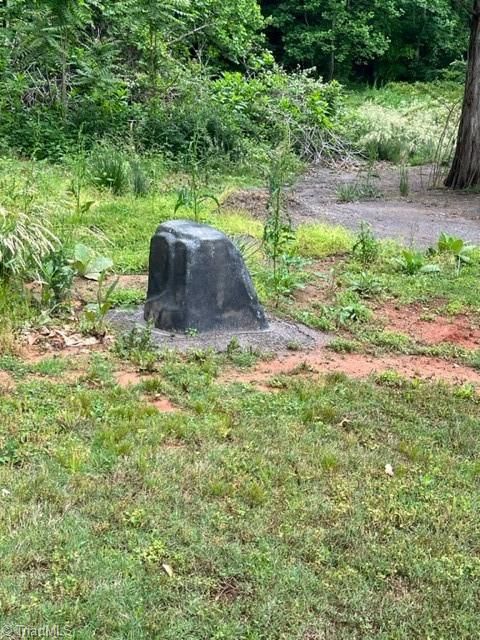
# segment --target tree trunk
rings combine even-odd
[[[464,98],[455,155],[451,169],[445,181],[446,186],[453,189],[464,189],[480,184],[480,0],[474,0],[469,49],[467,73]]]

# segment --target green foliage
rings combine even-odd
[[[130,178],[132,191],[135,197],[144,197],[149,193],[151,186],[151,181],[145,170],[145,169],[142,163],[139,159],[134,159],[130,161]]]
[[[369,178],[355,182],[349,183],[344,183],[338,186],[337,191],[337,198],[338,202],[345,203],[366,200],[376,199],[381,197],[382,193],[374,183]]]
[[[382,282],[373,274],[367,271],[363,271],[358,274],[353,274],[347,277],[347,283],[350,290],[358,294],[363,298],[371,298],[379,295],[383,290]]]
[[[53,308],[63,302],[67,297],[70,292],[74,275],[74,270],[71,265],[71,261],[64,247],[60,247],[52,252],[43,259],[38,272],[39,281],[42,287],[42,303],[48,307]]]
[[[439,265],[431,263],[427,263],[424,254],[419,251],[411,249],[403,249],[400,257],[393,260],[400,270],[409,275],[413,276],[419,274],[435,274],[440,272],[440,268]]]
[[[299,254],[306,258],[321,258],[332,255],[339,255],[347,253],[351,250],[353,242],[353,234],[344,227],[315,223],[313,224],[305,224],[299,225],[296,231],[296,246]]]
[[[268,205],[268,215],[264,226],[263,247],[267,258],[271,261],[273,273],[273,288],[277,299],[285,289],[285,282],[288,278],[295,234],[288,212],[285,199],[285,188],[292,179],[295,171],[295,164],[292,160],[291,150],[289,142],[283,142],[271,155],[267,175],[269,196]]]
[[[352,323],[362,323],[372,318],[372,312],[366,306],[359,302],[353,302],[335,310],[334,316],[338,325],[342,326],[346,326]]]
[[[217,197],[211,193],[205,192],[205,180],[202,175],[202,161],[199,157],[198,140],[196,136],[189,149],[187,165],[188,175],[189,176],[188,185],[181,188],[178,192],[178,197],[174,209],[174,215],[182,208],[186,208],[191,210],[195,221],[200,222],[201,214],[204,203],[211,201],[217,206],[217,211],[220,211],[220,203]]]
[[[431,78],[437,70],[462,57],[466,48],[467,36],[467,13],[462,3],[453,4],[446,0],[436,0],[426,3],[421,0],[361,0],[350,4],[336,0],[313,0],[302,4],[295,0],[285,0],[279,2],[261,0],[267,16],[271,17],[272,25],[270,32],[272,45],[277,56],[292,68],[299,64],[305,67],[317,67],[324,76],[348,79],[358,76],[372,82],[384,81],[396,78],[413,80]]]
[[[83,312],[83,316],[81,325],[84,332],[102,338],[106,332],[106,316],[113,306],[112,295],[118,284],[118,279],[113,281],[110,285],[106,286],[106,274],[104,271],[99,277],[96,298],[96,302],[87,304]]]
[[[462,88],[460,84],[435,83],[423,84],[390,83],[381,89],[368,89],[351,96],[351,106],[345,120],[345,133],[349,139],[371,158],[390,161],[404,166],[407,162],[414,164],[436,163],[441,165],[448,161],[451,155],[458,128],[458,120]]]
[[[408,197],[410,189],[409,184],[409,177],[408,168],[403,164],[400,168],[400,180],[399,189],[401,197]]]
[[[100,256],[91,248],[81,243],[79,243],[74,246],[73,268],[76,274],[90,280],[99,280],[103,274],[112,268],[113,262],[111,259],[104,256]]]
[[[94,184],[99,187],[110,189],[114,195],[122,195],[130,188],[130,166],[125,153],[116,147],[109,145],[101,145],[96,148],[92,154],[90,162],[90,171]]]
[[[474,251],[475,247],[471,245],[466,245],[463,239],[455,236],[452,236],[442,232],[438,241],[437,246],[439,252],[453,255],[458,273],[462,267],[462,266],[470,264],[472,260],[472,255]]]
[[[352,255],[364,265],[368,265],[376,261],[380,252],[380,244],[373,232],[371,227],[368,223],[362,222],[354,244],[352,248]]]
[[[115,342],[114,351],[119,357],[130,361],[142,369],[152,371],[159,359],[158,350],[153,339],[151,324],[144,327],[135,327],[128,332],[118,335]]]

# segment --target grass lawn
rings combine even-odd
[[[88,370],[73,382],[61,382],[62,373],[55,370],[40,374],[13,361],[2,363],[14,373],[15,390],[1,396],[2,447],[0,453],[2,579],[0,599],[2,624],[59,625],[77,638],[249,638],[475,638],[478,630],[480,585],[479,440],[480,413],[477,398],[462,398],[444,386],[415,383],[354,382],[339,374],[312,382],[292,379],[277,393],[263,393],[238,385],[217,385],[218,364],[210,354],[196,354],[187,361],[166,355],[157,378],[126,390],[117,386],[112,375],[113,363],[109,356],[92,356]],[[177,404],[179,411],[162,415],[143,397],[161,390]],[[392,464],[393,478],[384,470]]]
[[[153,368],[131,352],[127,363],[112,349],[37,359],[28,358],[16,344],[18,327],[78,327],[78,317],[48,318],[11,285],[0,287],[0,491],[0,636],[11,627],[58,627],[72,638],[192,640],[477,639],[480,622],[480,399],[474,387],[405,379],[390,372],[358,381],[341,373],[315,376],[287,375],[261,390],[254,385],[225,382],[224,370],[249,370],[260,355],[234,350],[223,356],[197,350],[186,356],[164,352]],[[255,281],[269,310],[335,333],[334,350],[372,353],[430,353],[453,365],[458,361],[479,368],[479,350],[447,343],[433,345],[385,326],[385,306],[423,305],[432,324],[445,317],[479,323],[478,283],[480,262],[477,251],[459,270],[452,255],[440,254],[421,258],[439,268],[438,273],[410,272],[399,247],[364,239],[364,254],[351,251],[356,239],[343,229],[318,225],[301,227],[296,238],[298,269],[291,272],[276,310],[268,286],[268,273],[258,256],[252,262]],[[47,166],[34,178],[38,202],[62,238],[81,239],[114,259],[117,272],[144,273],[148,257],[148,240],[158,223],[172,217],[176,194],[166,178],[156,196],[142,199],[85,191],[97,203],[80,218],[72,216],[67,193],[68,173]],[[204,218],[232,235],[262,236],[262,223],[239,212],[218,213],[208,207]],[[3,164],[4,193],[13,164]],[[120,379],[119,371],[135,374],[127,387]],[[232,183],[219,180],[217,193],[226,192]],[[159,409],[158,399],[169,400],[168,410]],[[130,298],[118,290],[117,301]]]

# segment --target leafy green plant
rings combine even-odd
[[[118,284],[118,279],[115,280],[105,289],[106,279],[106,274],[104,271],[99,278],[96,299],[96,303],[90,303],[85,307],[81,325],[84,332],[100,337],[104,336],[106,332],[106,317],[113,305],[112,300],[112,295]]]
[[[358,274],[354,274],[346,276],[346,281],[350,290],[359,294],[363,298],[371,298],[377,296],[382,292],[383,288],[382,284],[379,279],[372,274],[366,271],[363,271]]]
[[[119,335],[116,340],[114,348],[116,354],[121,358],[131,361],[142,369],[150,371],[154,370],[158,360],[158,350],[153,338],[153,327],[150,323],[145,327],[135,327],[128,332]]]
[[[40,211],[34,209],[24,212],[9,210],[0,207],[0,276],[6,279],[13,277],[26,277],[31,270],[40,270],[44,258],[53,251],[58,242],[52,231],[49,222],[42,216]]]
[[[141,289],[129,288],[122,288],[124,287],[115,290],[112,295],[112,303],[114,307],[133,307],[139,305],[145,301],[146,295],[146,291]]]
[[[466,245],[463,239],[442,232],[439,238],[437,245],[439,253],[447,253],[453,255],[458,273],[463,266],[471,263],[472,259],[471,255],[475,247],[471,245]]]
[[[440,266],[432,263],[426,263],[425,256],[421,252],[411,249],[404,249],[399,257],[394,260],[395,263],[401,271],[409,275],[426,274],[440,273]]]
[[[194,138],[189,147],[187,158],[188,184],[184,186],[178,191],[177,200],[174,209],[174,215],[182,208],[190,209],[193,213],[194,221],[200,221],[201,213],[203,204],[208,201],[212,201],[216,206],[219,212],[221,207],[218,197],[211,193],[205,191],[205,182],[202,175],[202,160],[200,157],[198,132],[195,132]]]
[[[334,315],[336,322],[341,326],[345,326],[354,323],[359,323],[367,321],[372,317],[372,313],[370,309],[361,303],[353,302],[352,303],[335,310]]]
[[[64,248],[64,246],[51,252],[42,262],[38,275],[39,281],[42,286],[42,304],[48,307],[52,308],[62,303],[67,297],[71,289],[74,273],[70,260]]]
[[[72,266],[76,273],[80,276],[90,280],[94,280],[98,281],[102,275],[113,267],[113,261],[109,258],[104,256],[100,256],[91,248],[81,243],[75,244],[74,255]]]
[[[92,200],[83,200],[83,193],[88,177],[88,169],[86,156],[82,149],[78,155],[74,159],[71,167],[72,175],[68,189],[68,194],[73,197],[74,203],[75,216],[78,222],[87,214],[95,202]]]
[[[380,253],[380,244],[374,234],[370,224],[362,222],[360,226],[360,229],[352,248],[352,255],[363,264],[366,265],[370,264],[376,261]]]

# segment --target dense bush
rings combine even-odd
[[[392,83],[380,90],[370,90],[360,93],[355,99],[359,103],[352,104],[345,122],[347,136],[352,140],[371,158],[396,162],[426,163],[435,161],[444,162],[450,157],[456,137],[461,102],[460,97],[461,85],[447,82],[437,83],[419,83],[412,85],[397,83]]]

